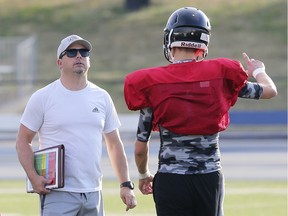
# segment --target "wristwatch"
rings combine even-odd
[[[125,181],[127,182],[123,182],[120,186],[120,188],[125,187],[127,187],[131,189],[132,191],[134,188],[134,183],[130,181]]]

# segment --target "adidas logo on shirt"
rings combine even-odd
[[[94,112],[98,113],[99,111],[97,107],[96,107],[91,111]]]

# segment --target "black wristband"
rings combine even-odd
[[[125,187],[127,187],[131,189],[132,191],[134,188],[134,183],[130,181],[126,181],[126,182],[121,183],[120,188]]]

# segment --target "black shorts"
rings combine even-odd
[[[153,187],[153,194],[156,210],[158,216],[223,216],[224,181],[224,177],[220,171],[204,174],[187,175],[163,173],[157,173],[154,178]]]

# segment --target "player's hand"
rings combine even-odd
[[[259,68],[263,68],[265,71],[265,66],[263,62],[258,60],[252,59],[250,59],[248,55],[246,53],[242,53],[242,55],[245,61],[246,66],[247,64],[247,69],[246,71],[248,75],[248,76],[252,77],[252,72],[257,69]]]
[[[136,198],[134,192],[130,188],[126,187],[122,187],[120,190],[120,196],[124,204],[126,204],[126,211],[129,211],[127,210],[132,209],[136,207],[137,203]]]
[[[45,179],[43,176],[36,176],[38,177],[34,177],[33,181],[32,179],[31,182],[32,186],[35,193],[42,194],[46,194],[50,192],[50,190],[45,188],[45,186],[51,184],[52,180]]]
[[[153,192],[153,181],[154,175],[153,177],[152,175],[144,179],[139,179],[139,183],[138,187],[139,189],[142,193],[142,194],[146,195],[154,193]]]

